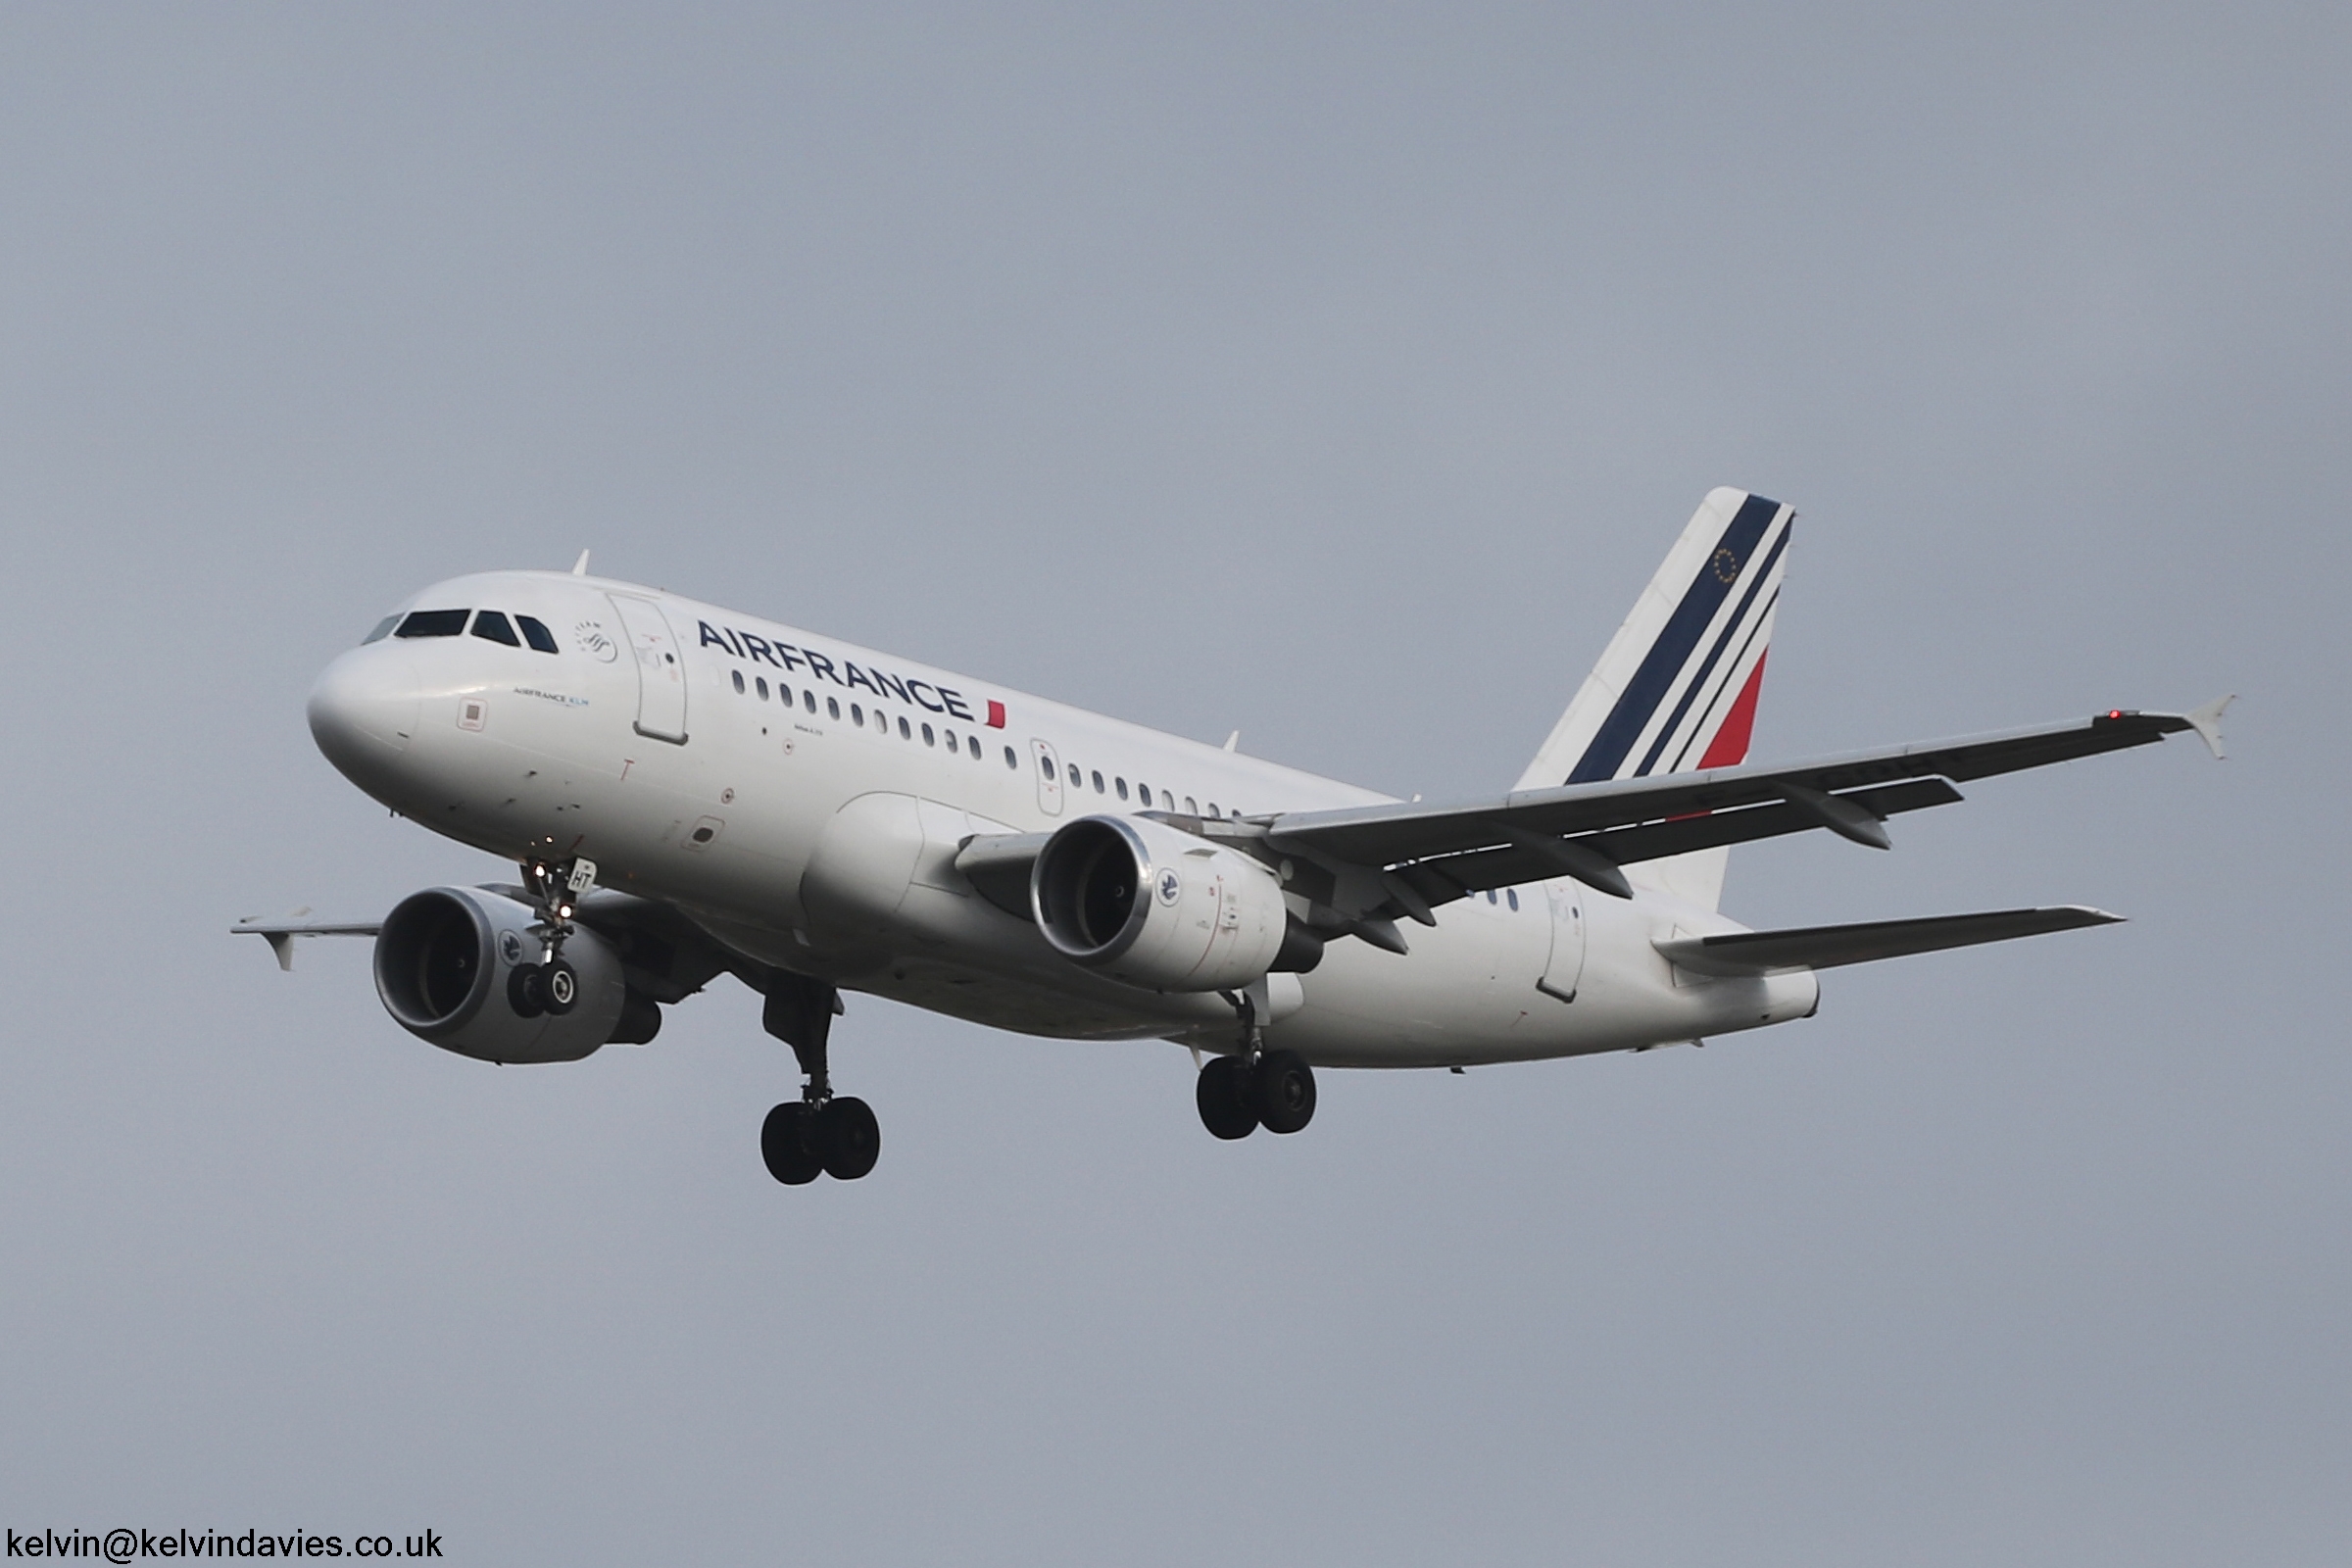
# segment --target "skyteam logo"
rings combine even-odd
[[[574,630],[575,639],[582,650],[600,662],[611,663],[617,656],[617,646],[606,632],[599,621],[591,619],[577,623]]]
[[[1182,893],[1182,882],[1178,871],[1172,867],[1161,868],[1156,878],[1155,886],[1156,896],[1162,905],[1172,906],[1179,901]]]

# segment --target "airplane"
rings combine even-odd
[[[1745,762],[1795,514],[1774,500],[1722,487],[1707,496],[1512,789],[1446,802],[1403,801],[1243,754],[1143,727],[662,590],[571,571],[499,571],[451,578],[413,596],[319,674],[307,705],[316,745],[350,781],[398,815],[517,865],[518,881],[422,889],[375,920],[246,919],[289,970],[298,937],[371,936],[378,999],[399,1026],[445,1051],[498,1064],[568,1061],[656,1038],[665,1009],[730,973],[763,997],[762,1026],[794,1050],[804,1088],[765,1115],[760,1143],[769,1174],[786,1185],[866,1176],[880,1153],[879,1122],[863,1100],[834,1093],[828,1045],[846,992],[872,994],[996,1028],[1072,1040],[1170,1040],[1193,1050],[1199,1118],[1217,1139],[1299,1132],[1315,1114],[1317,1068],[1445,1069],[1654,1048],[1813,1016],[1823,968],[2114,922],[2121,917],[2078,905],[1756,932],[1718,912],[1730,846],[1812,829],[1884,850],[1890,816],[1960,801],[1959,783],[2196,733],[2219,759],[2226,697],[2182,714],[2112,710],[2082,720],[1760,767]]]

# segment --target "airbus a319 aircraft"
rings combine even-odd
[[[1769,499],[1721,488],[1708,495],[1558,722],[1511,790],[1446,803],[1408,802],[1173,736],[665,592],[571,570],[463,575],[419,592],[318,676],[307,711],[319,750],[353,783],[400,815],[518,865],[517,882],[424,889],[371,921],[246,920],[289,967],[297,936],[370,935],[379,1000],[401,1027],[444,1050],[494,1063],[552,1063],[656,1038],[665,1008],[729,973],[764,996],[763,1026],[795,1051],[806,1086],[766,1115],[760,1149],[779,1183],[863,1177],[881,1148],[873,1111],[833,1089],[827,1046],[844,991],[870,993],[1000,1028],[1071,1040],[1172,1040],[1194,1050],[1200,1119],[1219,1139],[1300,1131],[1315,1112],[1317,1068],[1450,1068],[1648,1048],[1811,1016],[1822,968],[2109,922],[2096,908],[2058,906],[1777,931],[1748,930],[1717,911],[1730,845],[1815,828],[1885,850],[1889,816],[1960,800],[1955,783],[2198,732],[2218,758],[2223,699],[2186,714],[2114,710],[2073,722],[1767,767],[1744,764],[1789,544],[1792,512]]]

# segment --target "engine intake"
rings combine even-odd
[[[1051,946],[1070,959],[1132,985],[1159,991],[1203,992],[1245,987],[1267,973],[1283,944],[1288,916],[1278,883],[1270,869],[1246,856],[1149,818],[1098,816],[1075,820],[1056,831],[1037,857],[1031,879],[1031,910]]]
[[[627,991],[619,956],[605,940],[579,927],[564,941],[563,956],[578,977],[576,999],[569,1011],[523,1016],[514,1009],[510,977],[516,966],[540,962],[544,946],[531,929],[537,920],[529,906],[480,889],[442,887],[412,894],[389,913],[376,940],[372,964],[379,997],[393,1019],[410,1032],[445,1050],[483,1060],[517,1063],[572,1060],[587,1056],[620,1033]]]

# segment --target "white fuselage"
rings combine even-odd
[[[313,692],[312,726],[329,760],[374,798],[432,830],[513,860],[592,857],[604,884],[673,905],[742,958],[1011,1030],[1074,1038],[1174,1038],[1223,1052],[1235,1041],[1235,1009],[1217,995],[1141,991],[1078,966],[1052,950],[1036,926],[979,898],[951,862],[970,835],[1046,832],[1085,815],[1162,810],[1227,816],[1380,804],[1386,796],[655,590],[567,574],[508,571],[456,578],[421,593],[405,609],[497,610],[548,627],[556,653],[470,636],[380,637],[336,659]],[[1268,1038],[1323,1066],[1437,1066],[1547,1057],[1670,1043],[1806,1015],[1818,997],[1811,972],[1712,980],[1675,970],[1651,943],[1740,928],[1640,882],[1623,901],[1561,879],[1440,906],[1435,927],[1407,926],[1408,956],[1341,938],[1310,973],[1270,975],[1257,992]]]

